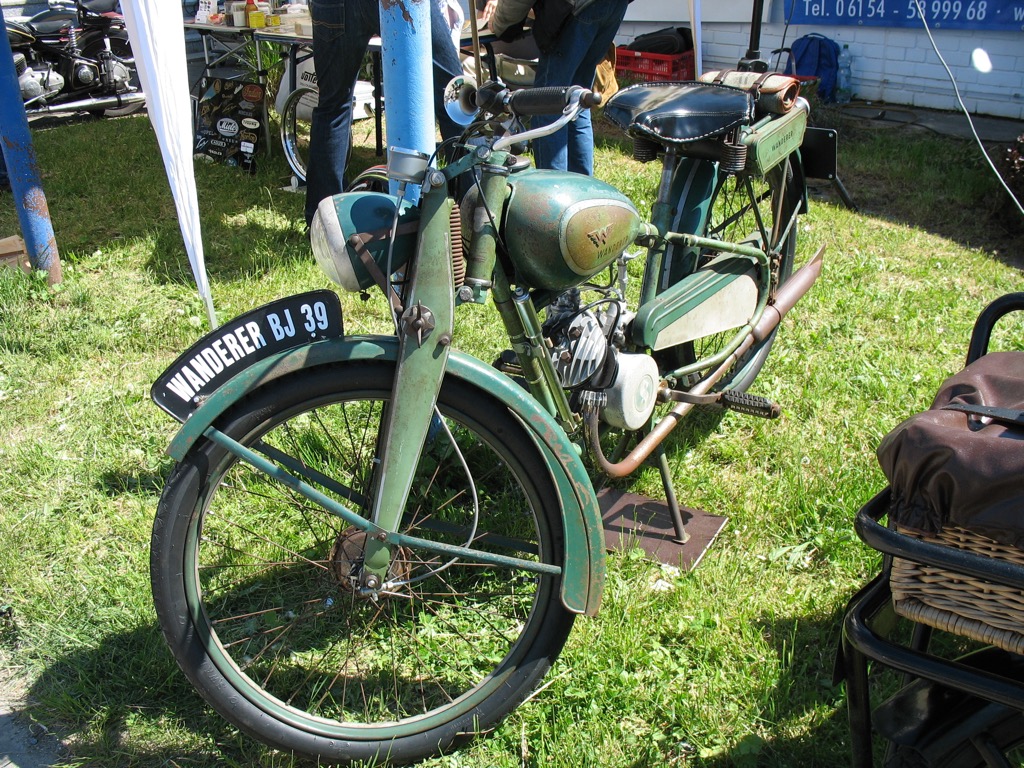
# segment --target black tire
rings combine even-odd
[[[356,176],[356,177],[346,188],[345,192],[354,192],[367,191],[380,192],[385,194],[389,194],[389,181],[387,177],[387,169],[386,165],[376,165],[368,168]]]
[[[802,183],[795,174],[792,156],[773,168],[763,179],[747,175],[729,176],[722,179],[709,208],[709,216],[699,234],[728,242],[750,243],[764,250],[772,258],[773,292],[792,275],[797,239],[796,215],[800,210],[803,199]],[[772,332],[763,342],[750,349],[718,385],[717,390],[746,391],[757,377],[769,353],[776,334]],[[682,365],[712,356],[725,345],[732,336],[732,332],[724,332],[682,345],[676,352],[678,364]],[[701,254],[701,263],[706,263],[717,256],[718,252],[709,251]]]
[[[301,182],[305,182],[309,156],[310,120],[307,115],[318,103],[318,89],[303,86],[297,88],[289,94],[282,107],[280,118],[280,134],[286,160],[296,178]]]
[[[134,54],[131,47],[127,32],[120,30],[111,32],[109,36],[111,51],[117,62],[125,67],[130,71],[129,84],[136,90],[141,89],[141,82],[139,77]],[[88,37],[82,44],[82,52],[85,57],[90,59],[99,60],[100,52],[104,50],[103,36]],[[96,111],[104,117],[120,117],[133,114],[141,110],[145,106],[144,102],[136,102],[123,107],[113,108]]]
[[[430,756],[492,726],[528,697],[561,650],[575,618],[560,603],[558,578],[435,556],[424,550],[400,549],[394,557],[388,586],[375,601],[359,595],[349,584],[363,535],[280,483],[244,464],[216,444],[203,440],[176,467],[161,498],[152,538],[151,577],[159,623],[178,663],[204,698],[224,717],[249,734],[277,748],[332,763],[362,760],[403,763]],[[483,391],[448,376],[437,404],[449,434],[435,421],[402,526],[418,537],[466,545],[560,565],[564,544],[557,498],[541,454],[517,418]],[[394,365],[369,363],[325,367],[269,384],[227,413],[218,427],[243,444],[279,459],[267,445],[287,454],[302,466],[308,483],[329,475],[320,489],[353,509],[365,509],[382,410],[390,398]],[[484,510],[474,513],[470,475]],[[465,457],[452,449],[451,434]]]

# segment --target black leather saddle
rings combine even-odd
[[[85,0],[80,4],[88,11],[95,14],[104,14],[118,11],[120,0]]]
[[[736,127],[754,122],[755,101],[752,94],[745,90],[717,84],[696,82],[663,82],[637,84],[618,91],[609,101],[604,111],[604,115],[633,138],[647,138],[663,146],[678,146],[721,136]]]

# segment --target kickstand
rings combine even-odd
[[[659,445],[655,450],[657,465],[661,476],[667,504],[676,534],[675,542],[679,544],[684,544],[691,538],[685,529],[681,514],[672,483],[670,469],[664,449]]]
[[[839,195],[841,199],[847,208],[854,212],[858,212],[858,208],[852,199],[844,185],[837,175],[832,178],[833,186]]]
[[[681,545],[686,543],[690,539],[690,535],[686,532],[680,509],[671,480],[671,472],[663,445],[659,445],[654,450],[652,454],[660,474],[666,498],[666,502],[672,521],[675,532],[674,542]],[[611,460],[615,462],[619,461],[627,448],[632,437],[629,433],[624,433],[620,438],[612,454]],[[652,460],[649,456],[647,464]]]

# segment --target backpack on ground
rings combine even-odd
[[[631,50],[664,55],[677,55],[693,49],[691,29],[685,27],[670,27],[641,35],[637,37],[625,47]]]
[[[840,47],[834,40],[818,33],[810,33],[794,41],[791,48],[792,57],[786,68],[786,74],[794,74],[804,76],[814,76],[819,79],[818,92],[824,102],[832,102],[836,100],[836,88]]]

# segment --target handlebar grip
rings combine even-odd
[[[507,104],[509,111],[518,116],[551,115],[562,113],[572,96],[578,92],[582,92],[581,104],[585,107],[595,106],[601,103],[601,96],[578,86],[569,86],[565,87],[550,87],[528,88],[511,93]]]

